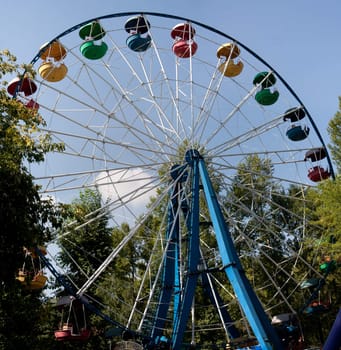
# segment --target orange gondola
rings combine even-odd
[[[67,74],[68,70],[65,64],[63,63],[58,63],[56,64],[50,61],[44,61],[40,66],[38,70],[39,73],[41,77],[45,80],[49,82],[58,82],[65,78],[66,74]]]
[[[67,52],[64,46],[58,41],[55,41],[51,43],[47,43],[41,46],[40,51],[40,58],[45,61],[45,60],[52,59],[55,61],[59,61],[65,58]]]
[[[34,275],[32,279],[29,276],[29,274],[22,270],[19,270],[19,272],[17,278],[23,285],[25,289],[32,291],[34,291],[41,290],[45,285],[47,281],[47,277],[44,275],[42,271],[40,271],[36,274]]]
[[[49,82],[58,82],[65,78],[68,71],[67,67],[62,61],[66,56],[67,52],[63,45],[59,41],[55,41],[50,44],[45,44],[40,48],[41,52],[40,57],[43,61],[39,67],[38,71],[41,77],[45,80]]]

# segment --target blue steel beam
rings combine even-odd
[[[183,296],[180,303],[173,328],[172,340],[171,341],[173,350],[179,350],[181,347],[194,296],[198,278],[198,265],[200,260],[199,239],[199,185],[200,183],[197,157],[198,153],[193,151],[193,154],[188,154],[187,161],[191,167],[192,171],[191,173],[192,181],[192,193],[190,211],[187,216],[188,224],[189,228],[188,237],[187,267],[183,290]]]
[[[257,339],[263,350],[283,350],[283,347],[264,310],[260,302],[246,277],[238,256],[235,250],[232,238],[229,232],[228,227],[225,221],[208,173],[203,157],[199,157],[199,170],[205,196],[212,222],[222,260],[224,270],[234,290],[240,304],[244,312]]]
[[[178,202],[179,192],[181,188],[181,183],[175,183],[170,195],[170,200],[168,206],[168,218],[166,236],[166,241],[168,243],[165,255],[161,285],[162,286],[157,309],[155,316],[154,323],[152,330],[151,337],[155,342],[161,335],[162,337],[171,300],[174,294],[174,289],[178,288],[175,283],[179,283],[178,273],[179,275],[178,262],[179,216],[179,204]],[[173,306],[177,309],[177,304]],[[176,303],[176,297],[173,302]]]

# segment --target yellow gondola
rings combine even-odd
[[[56,82],[60,81],[65,78],[66,74],[67,74],[68,70],[65,64],[64,63],[60,64],[54,64],[53,62],[49,61],[44,61],[40,66],[38,70],[39,73],[42,78],[47,81],[52,82]]]
[[[217,56],[219,59],[223,57],[226,60],[221,64],[219,65],[218,69],[224,76],[229,77],[234,77],[239,75],[242,71],[245,65],[241,62],[243,61],[234,62],[233,60],[239,56],[240,52],[240,50],[236,44],[232,43],[227,43],[220,46],[217,51]]]
[[[39,271],[30,281],[30,279],[27,273],[23,270],[19,270],[18,276],[15,278],[23,285],[24,289],[32,291],[40,290],[44,287],[46,283],[48,278],[44,275],[42,271]]]
[[[23,249],[25,254],[25,258],[23,266],[18,272],[18,274],[16,278],[22,285],[26,290],[35,291],[40,290],[44,287],[46,283],[48,278],[44,274],[42,268],[40,259],[33,249],[28,249],[24,247]]]
[[[218,68],[218,69],[224,76],[229,77],[234,77],[239,75],[242,71],[244,66],[242,62],[240,61],[237,63],[235,63],[231,60],[230,60],[221,64]]]

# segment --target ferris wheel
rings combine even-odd
[[[207,25],[183,17],[149,12],[132,12],[108,15],[88,20],[68,29],[41,47],[32,62],[37,72],[35,79],[24,78],[10,83],[7,89],[29,108],[37,108],[47,124],[41,131],[50,135],[52,141],[63,145],[64,151],[48,153],[43,164],[31,168],[44,196],[52,196],[57,201],[69,203],[87,189],[100,192],[103,207],[87,213],[83,221],[72,220],[46,248],[46,259],[51,269],[72,292],[73,296],[120,328],[129,332],[135,340],[151,347],[164,343],[175,349],[209,340],[217,346],[243,347],[257,344],[263,349],[284,348],[275,327],[311,306],[313,292],[320,292],[320,281],[325,279],[328,261],[323,261],[323,233],[316,233],[315,240],[308,239],[312,232],[322,232],[311,222],[306,190],[320,181],[334,176],[331,161],[320,133],[311,115],[289,84],[263,59],[236,39]],[[104,216],[109,217],[109,225],[116,233],[114,246],[100,262],[96,253],[100,246],[88,246],[74,238]],[[129,247],[142,252],[133,266],[126,265],[125,286],[118,286],[113,266],[125,258]],[[62,252],[69,256],[70,267],[60,266],[58,256]],[[81,262],[86,260],[95,262],[84,270]],[[76,280],[69,270],[78,271]],[[124,294],[121,289],[132,291]]]

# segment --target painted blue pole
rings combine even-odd
[[[162,287],[159,298],[158,306],[156,312],[151,334],[151,338],[155,341],[161,336],[162,336],[165,325],[170,303],[174,293],[174,289],[179,282],[179,278],[177,277],[178,271],[178,245],[179,225],[178,200],[180,185],[177,181],[170,193],[170,200],[168,206],[168,217],[167,228],[165,237],[168,244],[165,254],[163,269],[162,281],[161,283]],[[175,298],[174,303],[178,303],[179,299]],[[178,305],[173,306],[177,309]]]
[[[260,302],[246,277],[239,259],[234,247],[233,241],[224,218],[214,190],[208,174],[204,160],[200,156],[199,165],[199,170],[205,196],[215,233],[225,272],[233,288],[242,308],[257,339],[263,350],[282,350],[283,347],[264,310]]]
[[[340,309],[334,322],[331,330],[323,347],[323,350],[339,350],[341,347],[341,309]]]
[[[198,265],[200,261],[199,238],[199,179],[198,162],[197,153],[188,156],[187,161],[191,167],[192,171],[191,178],[192,176],[192,196],[189,215],[191,215],[187,218],[189,227],[188,232],[188,243],[187,262],[186,273],[183,290],[183,296],[180,303],[173,330],[172,341],[172,350],[180,350],[182,343],[184,334],[192,305],[198,278]]]

